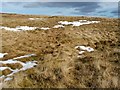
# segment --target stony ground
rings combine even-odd
[[[120,58],[119,60],[120,53],[120,49],[119,44],[120,46],[119,36],[118,19],[107,18],[89,17],[76,17],[54,16],[39,16],[27,15],[7,14],[2,14],[2,22],[1,26],[14,27],[19,26],[44,27],[48,27],[52,29],[46,30],[42,30],[38,29],[29,31],[21,31],[17,32],[5,30],[1,29],[0,32],[2,32],[2,53],[9,53],[5,57],[0,60],[4,61],[16,57],[33,53],[37,55],[35,56],[19,59],[19,61],[24,62],[33,61],[33,60],[37,61],[37,66],[33,68],[17,73],[12,76],[13,79],[6,82],[4,82],[4,87],[19,88],[29,87],[38,88],[36,87],[43,88],[75,88],[98,87],[105,88],[116,87],[120,87],[119,81],[120,63]],[[75,27],[68,25],[63,28],[52,28],[54,25],[58,25],[58,21],[79,21],[77,20],[100,21],[99,23],[88,24]],[[76,46],[83,46],[90,47],[95,50],[91,52],[86,52],[79,55],[79,50],[75,49]],[[18,63],[10,66],[13,68],[21,67]],[[28,18],[41,18],[37,20],[31,20]],[[3,74],[9,73],[9,71],[5,71]],[[9,66],[11,65],[6,65]]]

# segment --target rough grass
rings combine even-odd
[[[50,27],[50,28],[57,24],[58,21],[67,20],[67,21],[80,20],[97,20],[101,23],[85,25],[78,27],[67,26],[64,28],[55,29],[51,29],[46,31],[42,30],[29,31],[21,32],[14,32],[2,30],[2,46],[3,52],[8,53],[10,54],[4,58],[2,59],[4,60],[19,56],[26,54],[35,53],[38,55],[34,57],[21,59],[21,61],[26,62],[26,61],[37,60],[39,64],[35,67],[26,71],[18,73],[14,75],[14,79],[12,81],[6,82],[6,87],[17,88],[31,87],[35,88],[39,87],[40,88],[83,88],[92,87],[109,88],[111,87],[116,88],[120,87],[119,80],[120,64],[119,55],[120,57],[119,40],[119,36],[118,19],[107,18],[87,17],[76,17],[54,16],[37,16],[27,15],[7,14],[2,14],[2,25],[4,26],[15,27],[21,25],[25,26],[26,25],[30,26],[45,27]],[[83,54],[81,58],[77,58],[78,54],[74,47],[77,45],[84,45],[93,47],[96,50],[94,51],[95,52]],[[32,17],[37,17],[44,18],[47,20],[42,21],[36,20],[38,21],[30,21],[27,19]]]

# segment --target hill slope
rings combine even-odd
[[[2,22],[1,26],[7,26],[5,27],[16,28],[14,27],[19,26],[40,27],[35,30],[25,31],[12,31],[1,29],[2,33],[2,53],[9,53],[5,57],[0,60],[4,61],[15,57],[33,53],[37,55],[31,57],[19,59],[19,61],[25,62],[36,60],[38,65],[33,68],[24,71],[20,71],[20,72],[13,75],[13,79],[4,83],[4,87],[19,88],[29,87],[50,88],[76,88],[97,87],[106,88],[115,87],[119,88],[119,78],[120,62],[119,58],[120,54],[119,42],[119,35],[118,20],[116,19],[109,18],[87,17],[76,17],[54,16],[38,16],[28,15],[8,14],[2,14]],[[95,21],[101,21],[98,23],[94,23],[77,26],[69,25],[65,25],[65,27],[57,28],[52,28],[60,21],[67,21],[71,22],[80,20]],[[94,49],[92,52],[88,52],[79,48],[74,48],[77,46],[81,46],[90,47]],[[39,29],[43,27],[51,28],[47,30]],[[12,67],[14,66],[16,65],[12,65]],[[6,71],[4,74],[8,72]]]

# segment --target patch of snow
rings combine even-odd
[[[12,28],[8,27],[0,26],[0,30],[1,29],[12,31],[20,31],[15,28]]]
[[[46,20],[43,18],[27,18],[30,20]]]
[[[78,54],[79,54],[78,58],[79,58],[83,57],[81,55],[86,52],[93,52],[95,50],[93,48],[84,46],[76,46],[75,49],[79,50]]]
[[[18,57],[12,58],[15,59],[20,59],[33,56],[36,56],[36,54],[28,54],[30,55],[26,55]]]
[[[0,64],[10,64],[21,63],[19,64],[23,65],[25,64],[21,62],[16,60],[10,59],[6,61],[0,61]],[[0,68],[1,68],[1,67],[0,66]]]
[[[46,27],[43,27],[39,29],[45,30],[49,30],[51,28]]]
[[[73,23],[72,22],[64,21],[59,21],[58,23],[65,25],[69,25]]]
[[[17,73],[17,72],[26,70],[32,68],[37,65],[36,62],[37,61],[31,61],[24,63],[20,61],[14,60],[11,59],[11,60],[4,61],[0,61],[0,64],[10,64],[15,63],[13,64],[17,63],[21,64],[23,67],[20,69],[16,69],[14,70],[9,67],[0,67],[0,71],[2,71],[6,69],[8,69],[12,71],[13,72],[9,74],[6,76],[11,76],[15,73]]]
[[[88,20],[78,20],[81,22],[86,22]]]
[[[8,77],[3,80],[5,81],[9,81],[13,79],[13,78]]]
[[[80,55],[84,53],[86,51],[80,51],[79,53]]]
[[[74,48],[78,49],[90,52],[94,51],[94,49],[90,47],[82,46],[77,46]]]
[[[0,58],[2,58],[9,53],[0,53]]]
[[[28,30],[34,30],[38,28],[39,27],[35,27],[23,26],[17,26],[16,29],[19,30],[25,30],[23,31]]]
[[[26,55],[18,57],[4,61],[0,61],[0,64],[14,64],[18,63],[22,65],[23,66],[19,69],[15,68],[17,69],[13,69],[10,67],[5,66],[7,67],[1,67],[0,65],[0,71],[4,71],[4,70],[8,69],[13,72],[11,72],[11,73],[5,76],[5,75],[0,76],[0,78],[5,78],[4,81],[7,81],[13,79],[9,77],[12,76],[12,75],[21,71],[24,71],[28,69],[32,68],[37,65],[37,61],[32,61],[24,62],[26,63],[16,60],[17,59],[26,58],[27,57],[36,56],[36,54],[28,54],[30,55]]]
[[[26,70],[31,68],[37,65],[35,62],[36,61],[28,61],[30,62],[26,62],[23,66],[24,67],[19,70]]]
[[[57,23],[64,25],[69,25],[78,26],[86,24],[99,23],[101,21],[90,21],[84,20],[80,20],[78,21],[69,22],[67,21],[60,21]]]
[[[36,20],[33,18],[27,18],[30,20]]]
[[[46,30],[51,29],[47,27],[45,27],[39,28],[40,27],[35,27],[23,26],[18,26],[14,28],[7,27],[1,26],[0,25],[0,29],[2,29],[10,31],[23,31],[34,30],[38,28],[39,29]]]
[[[0,76],[0,79],[5,77],[5,75],[1,75],[3,76]]]
[[[94,51],[94,49],[90,47],[86,47],[86,49],[89,53],[90,52]]]
[[[0,71],[2,71],[8,68],[9,67],[0,67]]]
[[[14,28],[7,27],[1,26],[0,25],[0,29],[3,29],[11,31],[23,31],[30,30],[34,30],[38,28],[39,27],[35,27],[23,26],[18,26]]]
[[[8,69],[11,71],[15,71],[9,67],[0,67],[0,71],[2,71]]]
[[[63,28],[65,26],[61,25],[56,25],[52,28]]]
[[[38,20],[40,18],[29,18],[29,20]]]

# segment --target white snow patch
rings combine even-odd
[[[13,79],[13,78],[8,77],[3,80],[5,81],[9,81]]]
[[[38,20],[40,18],[29,18],[29,20]]]
[[[15,59],[20,59],[33,56],[36,56],[36,54],[28,54],[30,55],[26,55],[18,57],[12,58]]]
[[[25,63],[18,61],[17,63],[21,64],[23,67],[20,69],[14,69],[16,70],[11,69],[9,69],[13,72],[10,74],[6,76],[11,76],[15,73],[19,73],[17,72],[22,71],[32,68],[37,65],[36,62],[37,61],[30,61]],[[13,61],[14,63],[14,60]],[[15,60],[15,62],[16,62],[16,61]]]
[[[20,31],[15,28],[13,28],[2,26],[0,26],[0,30],[1,29],[12,31]]]
[[[8,67],[0,67],[0,71],[2,71],[6,69],[8,69]]]
[[[30,30],[34,30],[38,28],[39,27],[35,27],[23,26],[18,26],[14,28],[7,27],[3,26],[0,26],[0,29],[3,29],[11,31],[23,31]]]
[[[78,20],[81,22],[86,22],[88,20]]]
[[[0,64],[10,64],[15,63],[13,64],[17,63],[21,64],[23,67],[20,69],[16,69],[14,70],[9,67],[0,67],[0,71],[2,71],[6,69],[8,69],[12,71],[12,73],[11,73],[6,76],[11,76],[15,73],[17,73],[17,72],[26,70],[32,68],[37,65],[36,62],[38,61],[31,61],[24,63],[20,61],[14,60],[10,59],[12,60],[2,61],[0,61]]]
[[[52,28],[63,28],[65,26],[61,25],[56,25]]]
[[[89,52],[90,52],[94,51],[94,49],[90,47],[82,46],[77,46],[74,48],[82,50]]]
[[[28,61],[30,62],[26,62],[23,66],[24,67],[19,70],[26,70],[31,68],[37,65],[36,62],[37,61]]]
[[[79,53],[80,55],[84,53],[86,51],[80,51]]]
[[[23,31],[28,30],[34,30],[38,28],[39,27],[35,27],[23,26],[17,26],[16,29],[19,30],[25,30]]]
[[[43,27],[39,29],[45,30],[49,30],[51,28],[46,27]]]
[[[94,50],[94,49],[88,46],[89,47],[85,46],[76,46],[75,49],[79,50],[77,58],[78,57],[79,58],[83,57],[81,55],[86,52],[93,52]]]
[[[30,20],[46,20],[43,18],[27,18]]]
[[[65,25],[69,25],[73,23],[72,22],[64,21],[59,21],[58,23]]]
[[[64,25],[69,25],[78,26],[86,24],[99,23],[101,21],[90,21],[84,20],[80,20],[78,21],[69,22],[67,21],[60,21],[57,23]]]
[[[12,79],[10,78],[9,77],[16,73],[21,72],[19,71],[24,71],[28,69],[32,68],[37,65],[37,61],[32,61],[24,62],[26,63],[16,60],[17,59],[26,58],[27,57],[36,56],[36,54],[29,54],[27,55],[26,55],[18,57],[4,61],[0,61],[0,64],[14,64],[18,63],[22,65],[22,68],[18,69],[13,69],[9,67],[5,66],[7,67],[1,67],[0,65],[0,71],[4,71],[4,70],[8,69],[13,72],[11,72],[11,73],[6,76],[4,75],[0,76],[0,78],[5,78],[4,81],[7,81]]]
[[[43,28],[35,27],[23,26],[18,26],[14,28],[7,27],[1,26],[0,25],[0,29],[2,29],[10,31],[23,31],[34,30],[38,29],[47,30],[51,28],[48,27],[41,27]]]
[[[9,53],[0,53],[0,58],[2,58]]]

